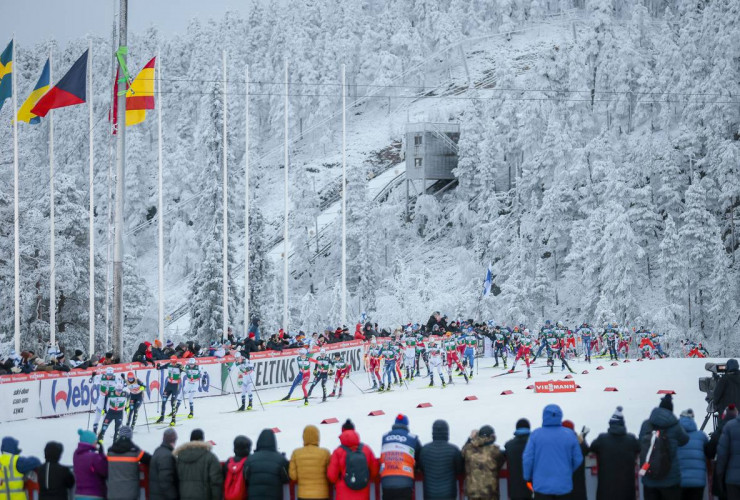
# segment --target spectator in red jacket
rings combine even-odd
[[[370,475],[369,483],[372,483],[377,478],[379,470],[379,463],[370,447],[360,441],[359,435],[355,432],[353,423],[348,419],[342,427],[342,432],[340,436],[340,440],[341,446],[335,449],[331,456],[327,472],[327,476],[330,482],[335,486],[336,498],[344,500],[369,500],[370,492],[370,484],[362,490],[352,490],[346,485],[344,480],[346,461],[346,452],[344,446],[354,451],[357,450],[358,446],[362,446],[362,451],[366,457]]]
[[[359,323],[356,324],[356,329],[354,335],[354,339],[357,340],[366,340],[366,337],[363,335],[362,330],[362,325]]]

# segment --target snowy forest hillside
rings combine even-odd
[[[382,325],[421,320],[437,309],[453,317],[472,317],[532,325],[549,318],[571,323],[616,321],[704,341],[714,353],[736,352],[740,342],[740,304],[737,219],[740,214],[740,100],[740,8],[734,0],[448,0],[329,0],[295,4],[290,10],[266,1],[243,18],[232,13],[213,21],[195,20],[181,36],[165,39],[155,29],[131,35],[129,65],[134,73],[160,51],[164,124],[166,312],[184,306],[188,314],[168,327],[167,337],[207,340],[221,337],[221,188],[222,50],[227,53],[230,254],[230,319],[242,332],[245,129],[245,66],[250,74],[250,309],[269,331],[279,326],[282,303],[282,265],[267,256],[282,225],[283,63],[289,62],[291,162],[291,330],[313,331],[339,323],[340,238],[338,224],[328,227],[321,249],[311,235],[324,198],[340,176],[341,92],[339,66],[346,63],[348,86],[348,248],[350,323],[364,313]],[[87,346],[87,108],[79,106],[55,112],[57,321],[60,341],[71,348]],[[125,308],[127,346],[156,334],[156,121],[152,111],[145,122],[127,130]],[[46,123],[20,128],[21,286],[23,346],[37,346],[49,337],[49,176]],[[440,196],[416,196],[410,220],[405,217],[405,190],[399,186],[382,204],[368,196],[368,179],[401,160],[399,147],[406,119],[461,123],[459,187]],[[105,304],[111,146],[107,117],[112,77],[111,40],[93,39],[97,285],[96,346],[106,346]],[[4,168],[0,180],[0,342],[13,338],[12,169]],[[31,90],[49,50],[47,45],[17,48],[20,96]],[[53,49],[56,80],[88,45],[82,35],[76,43]],[[489,262],[494,270],[494,295],[481,298],[482,281]],[[10,127],[0,127],[1,144],[12,145]],[[12,164],[12,148],[5,147],[0,157],[4,166]],[[462,58],[469,66],[472,83],[463,76]],[[460,91],[440,94],[445,85]]]

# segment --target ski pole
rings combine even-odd
[[[254,391],[257,396],[257,398],[263,411],[266,411],[259,395],[259,391],[257,389],[252,378],[252,382],[254,389]],[[250,380],[252,376],[250,373]]]
[[[143,395],[142,398],[142,405],[141,405],[144,409],[145,416],[145,420],[147,427],[147,432],[149,433],[150,431],[148,415],[147,413],[146,406],[143,401]]]
[[[228,377],[232,387],[233,393],[235,400],[236,404],[238,409],[240,407],[234,386],[233,381],[231,378],[230,374],[229,372]]]

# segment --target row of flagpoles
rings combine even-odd
[[[18,111],[17,106],[17,82],[13,65],[16,60],[13,40],[0,56],[0,111],[7,98],[12,97],[13,117],[14,164],[14,342],[16,351],[20,349],[20,295],[18,177],[18,121],[32,125],[40,123],[48,115],[50,187],[50,344],[56,345],[56,322],[54,198],[54,158],[53,109],[88,103],[89,114],[89,353],[93,354],[95,348],[94,227],[94,182],[92,41],[88,48],[56,85],[52,86],[52,62],[51,53],[43,68],[38,82]],[[121,94],[118,83],[126,85],[125,110],[125,125],[129,126],[144,122],[147,110],[155,109],[155,80],[160,98],[161,62],[156,56],[147,63],[135,79],[130,79],[124,60],[119,56],[113,92],[111,119],[115,135],[117,127],[117,96]],[[164,339],[164,263],[162,121],[161,98],[156,100],[158,126],[158,337]],[[229,325],[228,308],[228,267],[227,180],[228,176],[227,151],[226,52],[223,56],[223,212],[223,317],[222,330],[225,337]],[[283,330],[288,331],[288,253],[289,180],[288,133],[289,129],[288,110],[288,64],[286,60],[285,64],[284,139],[285,189],[283,259],[284,263]],[[244,328],[249,326],[249,74],[246,67],[245,76],[246,103],[245,108],[245,198]],[[342,191],[341,322],[346,322],[346,158],[346,97],[344,64],[342,67]],[[155,64],[159,64],[160,77],[156,79]]]

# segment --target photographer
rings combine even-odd
[[[714,392],[713,399],[714,408],[718,411],[721,412],[731,404],[740,405],[740,366],[736,359],[728,359],[726,366],[726,374],[718,379]]]

